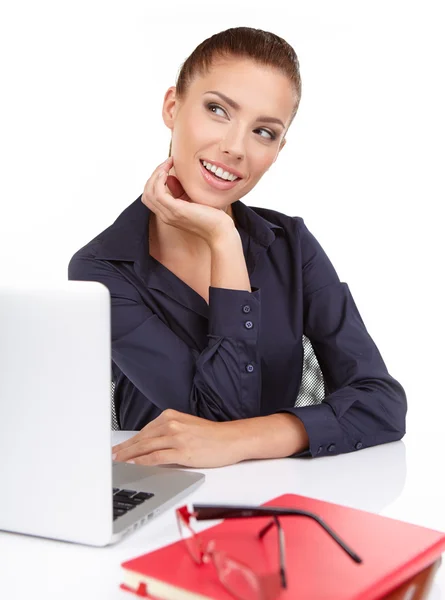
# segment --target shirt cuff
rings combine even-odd
[[[327,403],[279,410],[279,412],[288,412],[298,417],[302,422],[308,435],[309,441],[309,449],[305,451],[293,455],[293,457],[315,456],[326,456],[349,452],[354,449],[347,441],[331,406]]]
[[[208,334],[212,336],[248,339],[255,341],[258,337],[260,321],[260,289],[256,288],[252,288],[252,292],[241,290],[234,290],[222,288],[209,287],[209,325]]]

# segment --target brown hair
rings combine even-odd
[[[298,58],[293,48],[282,38],[275,34],[258,29],[247,27],[229,28],[214,35],[200,43],[182,65],[176,83],[176,94],[179,99],[184,99],[194,77],[208,74],[215,59],[225,59],[234,57],[249,58],[262,65],[275,68],[288,77],[295,90],[296,100],[289,124],[289,128],[297,112],[301,96],[301,82]],[[171,141],[168,155],[171,156]]]

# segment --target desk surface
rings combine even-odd
[[[442,481],[442,448],[432,449],[430,440],[423,445],[417,436],[412,441],[407,434],[403,441],[380,446],[345,455],[308,459],[284,459],[246,462],[218,469],[199,469],[206,474],[206,482],[181,503],[204,502],[259,504],[282,493],[294,493],[339,503],[440,530],[445,531],[445,492]],[[119,589],[121,578],[121,562],[176,540],[178,536],[174,510],[170,509],[114,546],[103,548],[93,548],[0,532],[0,581],[1,597],[9,600],[22,599],[32,595],[40,600],[58,598],[65,600],[128,600],[131,596]],[[429,600],[445,600],[445,566],[438,571]],[[115,432],[113,444],[133,435],[128,432]],[[212,525],[213,523],[197,523],[197,529]]]

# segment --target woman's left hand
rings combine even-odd
[[[224,466],[238,462],[246,457],[242,456],[243,426],[245,420],[221,422],[215,422],[171,409],[167,409],[130,439],[113,447],[114,460],[122,462],[132,462],[143,465],[157,465],[174,464],[190,467],[196,467],[203,468]]]

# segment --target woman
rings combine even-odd
[[[242,27],[220,32],[199,45],[183,65],[176,86],[166,90],[162,116],[172,135],[169,158],[154,170],[142,193],[111,226],[74,255],[69,266],[69,279],[101,281],[110,291],[112,302],[112,351],[116,409],[122,429],[141,430],[130,440],[114,448],[115,460],[149,464],[176,464],[203,468],[231,464],[245,459],[338,454],[400,439],[405,433],[406,397],[402,386],[390,376],[378,350],[366,330],[347,285],[341,282],[323,249],[299,217],[290,217],[270,209],[250,208],[240,201],[257,183],[278,157],[299,105],[301,90],[298,60],[292,48],[279,36],[259,30]],[[311,341],[323,373],[327,395],[321,404],[295,408],[302,372],[302,334]]]

